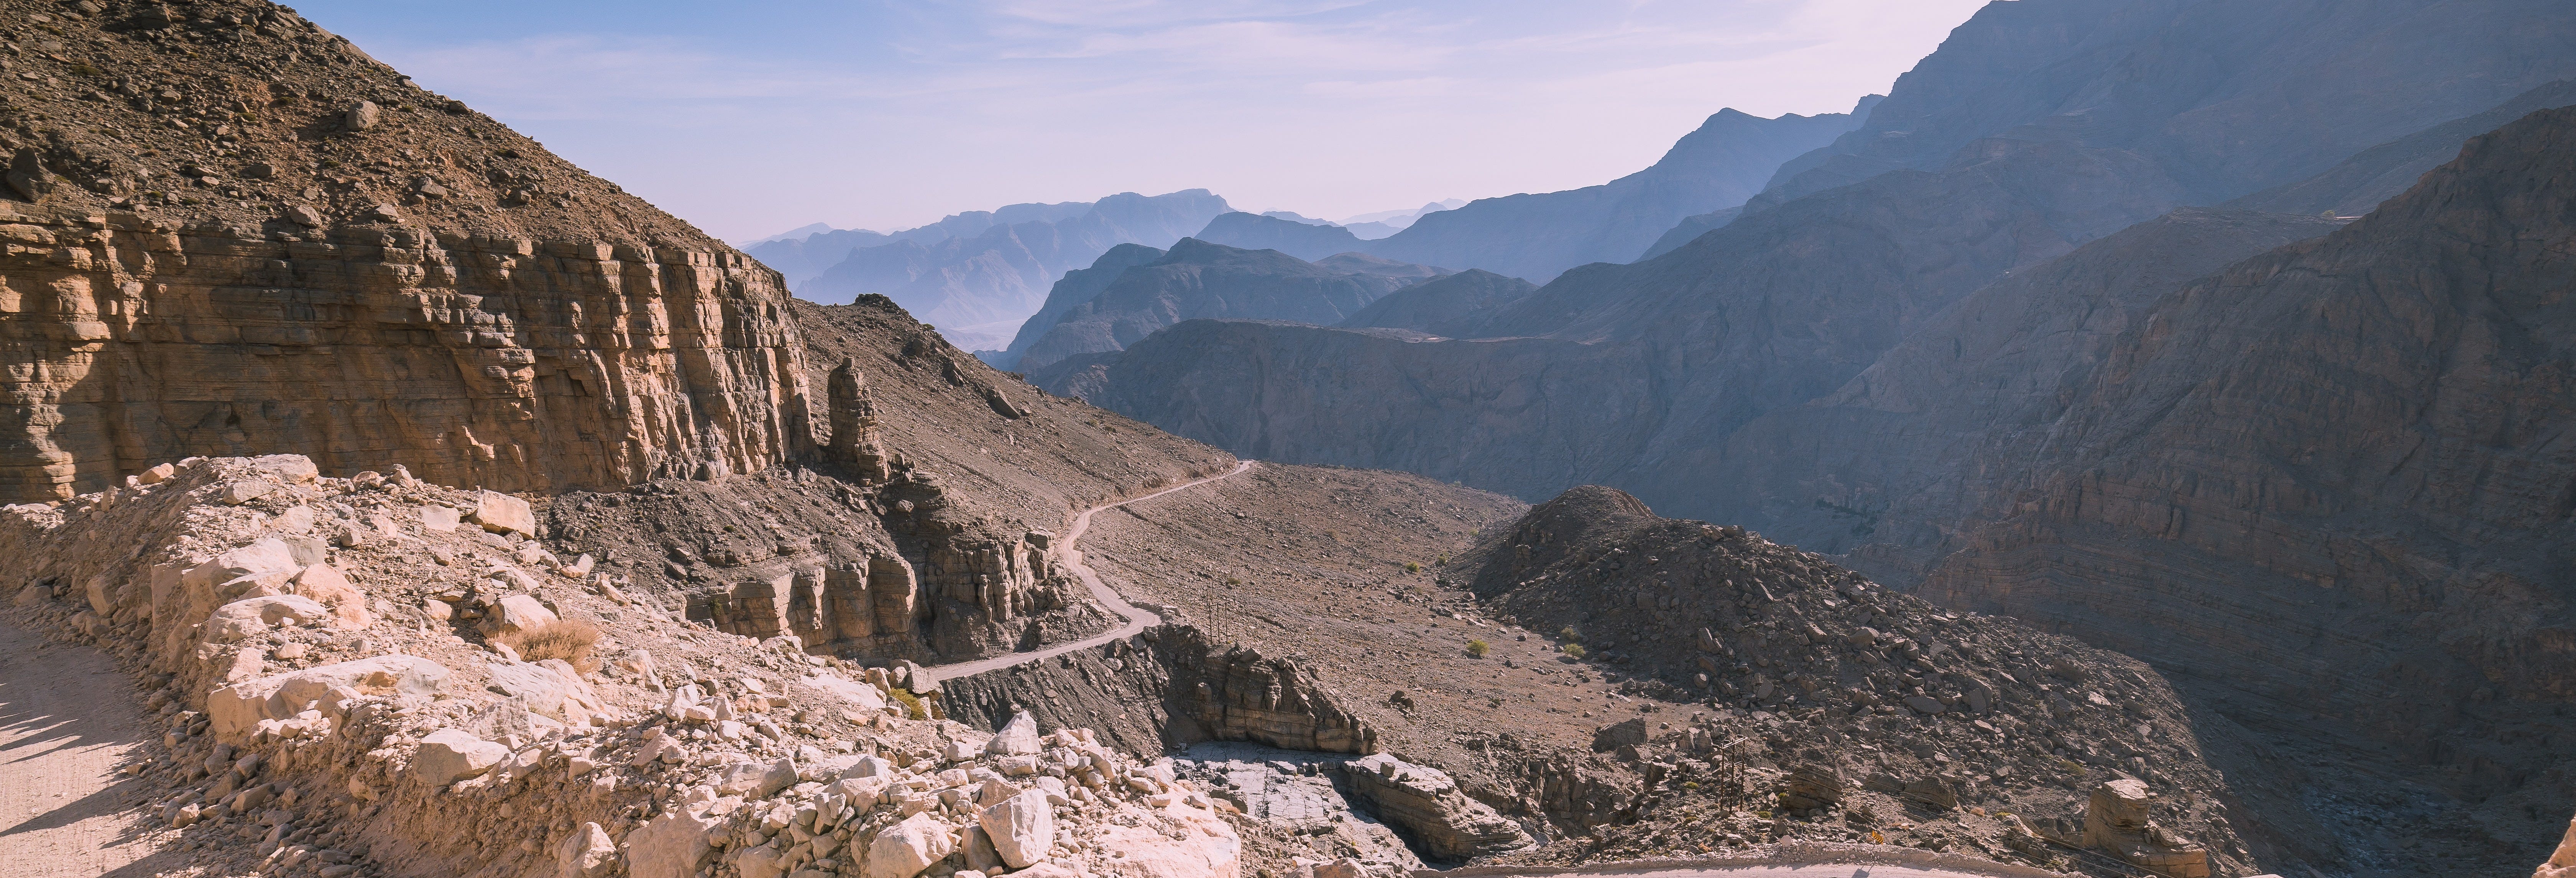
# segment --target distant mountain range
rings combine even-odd
[[[1231,209],[1221,197],[1201,188],[1153,196],[1123,193],[1092,202],[1032,203],[953,215],[931,225],[890,233],[842,229],[775,239],[749,247],[745,251],[786,276],[791,290],[801,298],[828,304],[847,303],[864,294],[884,294],[964,348],[999,348],[1042,303],[1050,287],[1069,271],[1089,265],[1121,243],[1165,248]]]
[[[1449,272],[1351,252],[1311,261],[1272,249],[1244,249],[1185,237],[1166,252],[1130,245],[1116,248],[1088,269],[1071,273],[1054,290],[1044,308],[1020,332],[1008,351],[987,358],[1002,367],[1026,371],[1080,355],[1114,352],[1178,321],[1211,318],[1267,319],[1336,324],[1389,293]],[[1240,213],[1234,215],[1273,223],[1301,225],[1285,220]]]
[[[1410,262],[1482,269],[1543,283],[1574,266],[1597,262],[1631,263],[1684,218],[1735,207],[1758,193],[1784,162],[1827,144],[1857,127],[1880,97],[1861,98],[1852,113],[1760,118],[1731,109],[1721,110],[1679,141],[1653,166],[1605,184],[1565,191],[1481,199],[1451,211],[1427,215],[1396,234],[1368,244],[1366,252]]]
[[[1338,321],[1186,320],[1110,353],[1030,373],[1043,385],[1255,459],[1407,470],[1538,500],[1586,483],[1620,487],[1666,513],[1753,527],[1956,609],[2015,616],[2153,662],[2194,702],[2198,738],[2241,796],[2228,810],[2262,862],[2374,865],[2372,874],[2503,874],[2556,833],[2526,805],[2525,780],[2565,765],[2570,745],[2501,731],[2560,727],[2569,690],[2571,498],[2569,254],[2576,253],[2576,106],[2563,81],[2576,74],[2576,7],[2559,0],[2024,0],[1988,4],[1859,116],[1831,120],[1814,148],[1763,169],[1749,199],[1661,205],[1663,226],[1637,221],[1617,186],[1480,201],[1364,247],[1380,257],[1546,281],[1535,291],[1464,276]],[[2397,852],[2382,838],[2466,824],[2493,834]],[[2391,772],[2432,807],[2412,815],[2382,796]],[[1770,121],[1719,115],[1703,132],[1771,133]],[[1228,232],[1287,236],[1295,230],[1229,217]]]

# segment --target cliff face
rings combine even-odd
[[[777,275],[460,104],[427,92],[281,7],[265,3],[205,3],[162,14],[7,2],[11,21],[45,22],[50,51],[27,55],[0,114],[0,150],[13,154],[0,214],[0,344],[8,406],[0,420],[0,500],[48,500],[109,486],[148,465],[193,455],[304,452],[331,474],[404,465],[426,479],[509,490],[542,490],[755,470],[812,444],[803,372]]]
[[[546,490],[756,470],[810,445],[807,390],[775,275],[730,252],[428,233],[407,227],[348,229],[306,240],[276,240],[127,213],[88,215],[21,206],[0,216],[9,252],[0,266],[0,339],[7,340],[9,419],[0,429],[0,500],[43,500],[96,490],[159,462],[191,456],[305,451],[330,473],[407,466],[423,479],[507,490]]]

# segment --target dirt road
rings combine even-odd
[[[1247,472],[1256,464],[1245,460],[1226,473],[1192,481],[1124,501],[1093,507],[1077,515],[1057,550],[1062,563],[1074,571],[1100,603],[1126,620],[1119,628],[1084,640],[979,660],[923,668],[935,680],[954,679],[1044,659],[1061,654],[1094,647],[1116,639],[1130,637],[1162,622],[1157,615],[1132,605],[1107,585],[1092,567],[1084,562],[1077,543],[1090,527],[1095,513],[1149,500]]]
[[[0,852],[0,878],[89,878],[93,876],[143,876],[185,865],[176,851],[164,851],[141,813],[134,808],[156,789],[146,782],[120,773],[148,735],[157,733],[131,695],[129,683],[106,656],[93,648],[52,643],[9,622],[0,621]]]

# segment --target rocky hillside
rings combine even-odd
[[[2239,874],[2281,852],[2248,849],[2225,814],[2241,805],[2227,778],[2208,764],[2194,718],[2172,686],[2142,662],[2004,618],[1954,613],[1885,589],[1816,555],[1769,542],[1740,528],[1658,517],[1635,498],[1613,489],[1584,486],[1539,506],[1453,562],[1454,574],[1495,617],[1553,635],[1565,653],[1639,693],[1668,700],[1705,699],[1722,708],[1714,719],[1687,725],[1642,719],[1603,728],[1594,745],[1630,762],[1671,760],[1660,769],[1682,779],[1740,767],[1731,759],[1692,756],[1712,750],[1771,770],[1717,784],[1661,782],[1636,809],[1635,823],[1549,855],[1561,861],[1713,844],[1747,832],[1937,837],[1999,859],[2050,859],[2005,812],[2047,832],[2062,818],[2080,824],[2089,793],[2110,778],[2148,781],[2169,854],[2196,853],[2217,874]],[[1745,797],[1767,782],[1779,793]]]
[[[1899,81],[1862,124],[1827,147],[1784,164],[1756,205],[1778,203],[1894,170],[1939,168],[1963,147],[1989,137],[2058,141],[2132,153],[2186,188],[2188,203],[2207,204],[2313,176],[2360,151],[2497,105],[2527,90],[2576,73],[2576,17],[2550,0],[2462,4],[2437,0],[2318,0],[2257,4],[2123,0],[1989,3]]]
[[[18,404],[0,434],[0,500],[48,500],[109,487],[157,463],[192,455],[297,451],[339,475],[405,463],[422,477],[507,490],[548,490],[758,470],[814,444],[803,372],[778,275],[459,103],[428,92],[281,6],[265,3],[59,5],[20,0],[2,5],[20,44],[0,108],[0,148],[12,156],[0,221],[5,236],[6,392]]]
[[[1127,268],[1090,300],[1069,308],[1022,352],[1014,367],[1023,370],[1037,369],[1075,355],[1116,351],[1176,322],[1203,318],[1245,318],[1337,323],[1384,295],[1421,279],[1427,271],[1389,272],[1384,265],[1370,264],[1339,270],[1272,250],[1247,250],[1185,238],[1155,262]]]
[[[2539,110],[2576,104],[2576,80],[2560,80],[2537,87],[2487,111],[2446,122],[2359,152],[2317,176],[2238,198],[2227,206],[2274,212],[2308,214],[2328,213],[2356,218],[2377,208],[2382,202],[2412,188],[2425,173],[2457,157],[2461,143]]]
[[[1679,141],[1653,166],[1605,184],[1564,191],[1481,199],[1453,210],[1424,215],[1398,234],[1365,244],[1366,252],[1410,262],[1482,269],[1544,283],[1569,268],[1595,262],[1632,262],[1678,221],[1692,215],[1738,206],[1757,192],[1784,161],[1824,145],[1859,125],[1879,97],[1863,98],[1851,113],[1759,118],[1731,109],[1721,110]]]
[[[1473,337],[1481,334],[1481,322],[1495,311],[1536,291],[1537,286],[1521,279],[1507,277],[1477,269],[1470,270],[1407,287],[1374,302],[1338,325],[1345,328],[1409,329],[1437,335]]]
[[[2576,108],[2542,111],[2479,138],[2410,191],[2336,233],[2262,254],[2167,295],[2103,347],[2102,369],[2076,387],[2069,409],[2047,429],[1984,460],[2013,460],[1933,564],[1920,593],[1943,603],[2027,617],[2167,666],[2242,723],[2347,758],[2384,763],[2446,807],[2404,825],[2474,826],[2455,841],[2397,851],[2376,833],[2341,838],[2355,859],[2413,863],[2430,870],[2493,871],[2542,851],[2555,828],[2537,817],[2576,805],[2551,777],[2569,756],[2552,730],[2571,683],[2547,657],[2565,652],[2576,585],[2565,573],[2566,489],[2576,470],[2555,437],[2571,416],[2559,378],[2569,361],[2569,242],[2576,239]]]

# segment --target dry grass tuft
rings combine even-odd
[[[501,636],[500,640],[512,647],[524,661],[533,662],[551,658],[564,660],[585,674],[597,671],[600,663],[591,653],[601,636],[600,630],[592,623],[576,619],[563,619],[555,622],[524,629]]]

